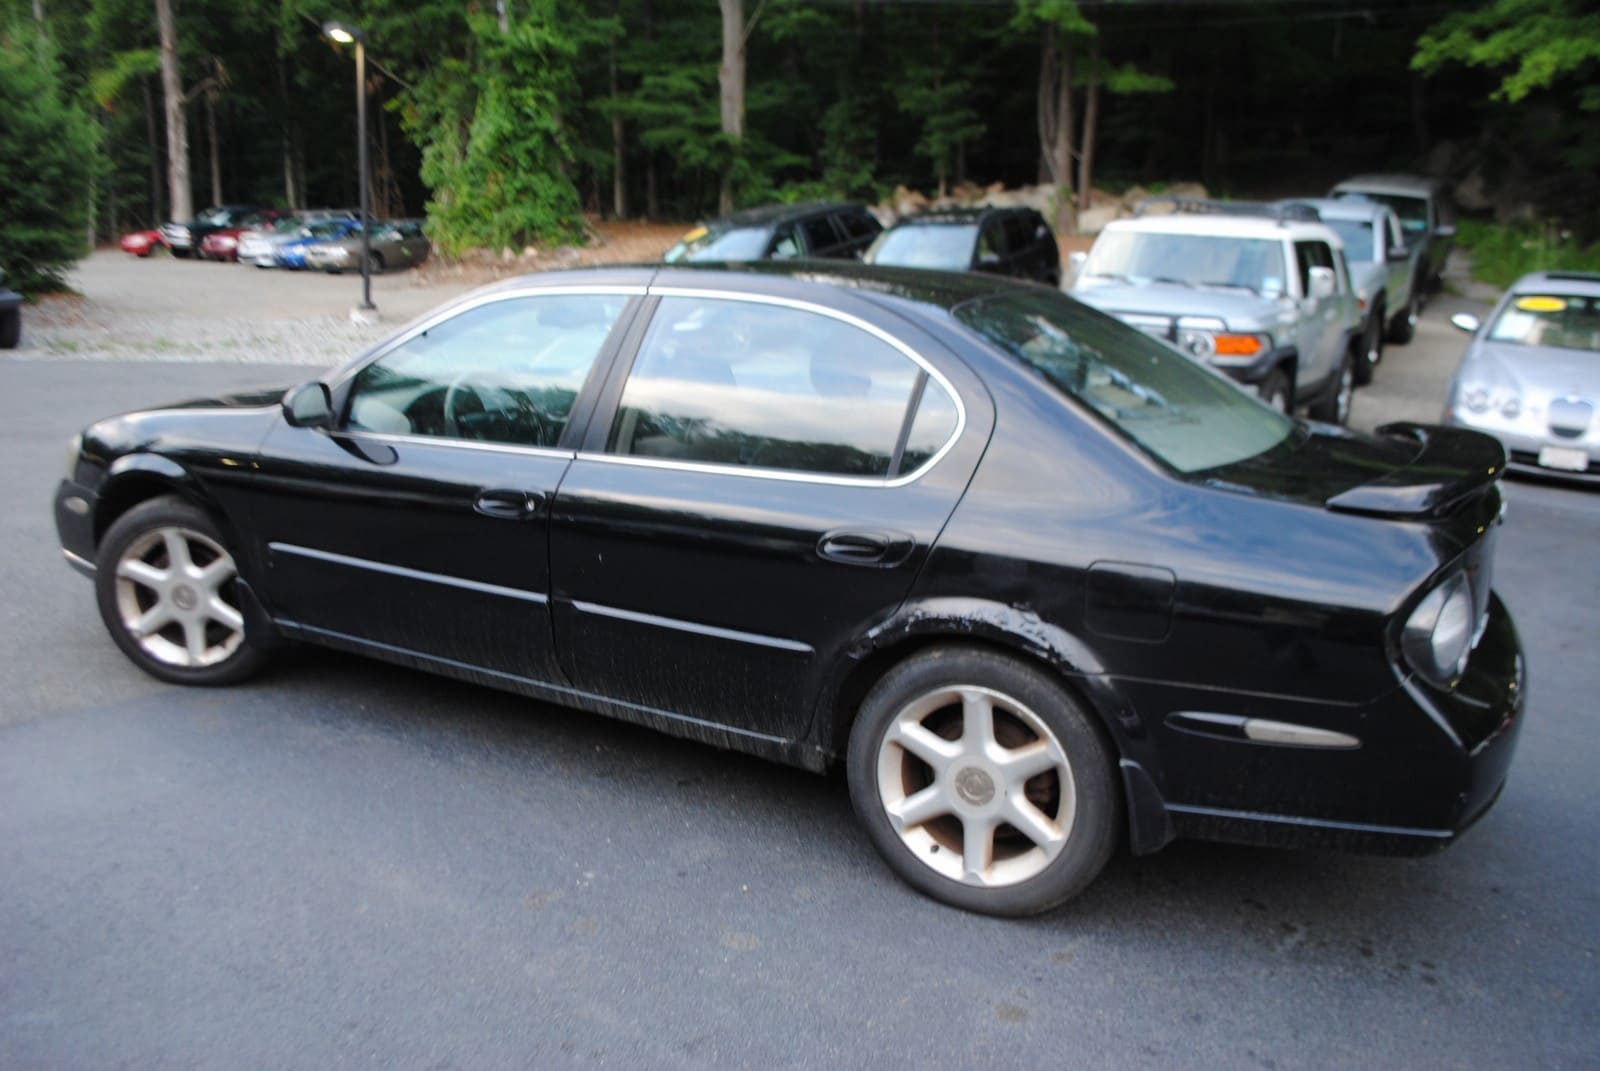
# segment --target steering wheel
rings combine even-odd
[[[473,372],[465,372],[454,379],[447,387],[442,403],[442,416],[445,434],[452,437],[536,444],[543,442],[542,428],[537,414],[527,407],[518,405],[507,391],[490,383],[473,380]],[[463,431],[463,417],[481,415],[483,422],[479,426]],[[484,434],[497,424],[502,428],[499,434]]]

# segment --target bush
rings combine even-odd
[[[1470,254],[1473,278],[1503,288],[1508,287],[1520,276],[1533,271],[1552,270],[1600,272],[1600,245],[1579,246],[1569,231],[1556,224],[1534,225],[1509,225],[1463,220],[1458,225],[1457,242]]]
[[[88,182],[96,163],[97,128],[84,110],[62,99],[58,68],[52,49],[29,24],[0,25],[0,183],[0,260],[7,272],[7,285],[27,295],[62,288],[64,272],[87,252]]]

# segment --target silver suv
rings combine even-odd
[[[1264,401],[1285,413],[1304,405],[1315,420],[1346,423],[1357,373],[1353,342],[1362,322],[1341,240],[1305,206],[1176,200],[1146,203],[1135,218],[1108,223],[1082,264],[1072,288],[1073,297],[1107,312],[1254,387]],[[1171,214],[1152,215],[1158,204]]]
[[[1322,219],[1343,241],[1356,295],[1363,317],[1357,351],[1356,378],[1358,385],[1369,383],[1374,369],[1381,361],[1385,341],[1406,345],[1413,337],[1422,301],[1422,246],[1407,243],[1399,218],[1387,205],[1362,199],[1309,199],[1292,201],[1315,209]]]
[[[1436,289],[1456,234],[1453,213],[1446,187],[1441,181],[1423,176],[1404,174],[1370,174],[1349,178],[1335,185],[1328,195],[1333,198],[1366,200],[1387,206],[1399,217],[1408,244],[1418,250],[1422,296]]]

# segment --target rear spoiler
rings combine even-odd
[[[1376,435],[1413,442],[1418,450],[1408,465],[1329,498],[1324,505],[1334,511],[1395,517],[1437,517],[1451,512],[1465,501],[1483,493],[1499,479],[1507,465],[1506,449],[1497,439],[1477,432],[1401,421],[1378,427]]]

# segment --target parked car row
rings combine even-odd
[[[1303,409],[1319,421],[1346,423],[1355,388],[1369,382],[1388,342],[1404,344],[1412,337],[1422,300],[1437,280],[1454,233],[1441,183],[1412,176],[1367,175],[1340,182],[1327,197],[1268,204],[1164,199],[1165,213],[1109,223],[1086,256],[1078,255],[1073,295],[1247,384],[1280,413]],[[885,230],[863,205],[823,203],[764,207],[698,225],[665,255],[667,263],[857,257],[873,265],[1008,275],[1059,287],[1063,278],[1057,241],[1039,211],[1022,207],[938,210],[905,217]]]
[[[362,268],[361,226],[356,211],[329,209],[290,211],[234,204],[210,209],[187,223],[168,222],[159,230],[136,231],[124,236],[119,243],[124,252],[146,258],[158,247],[168,248],[175,256],[246,263],[261,268],[315,269],[335,273]],[[368,267],[374,272],[412,267],[426,259],[432,250],[419,219],[376,222],[369,229]]]

